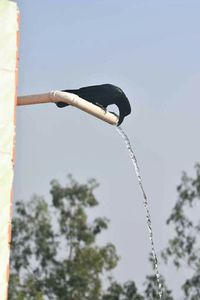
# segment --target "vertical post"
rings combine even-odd
[[[11,219],[12,197],[12,189],[14,170],[14,153],[15,141],[16,101],[17,97],[16,93],[17,87],[18,41],[19,25],[19,12],[16,3],[6,0],[1,0],[0,3],[0,80],[0,300],[6,300],[8,296],[9,266],[10,247],[11,237]]]

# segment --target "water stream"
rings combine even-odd
[[[129,153],[129,155],[134,166],[140,188],[142,192],[143,198],[143,202],[146,214],[147,225],[148,229],[150,242],[151,246],[151,253],[153,258],[155,274],[156,276],[158,287],[158,291],[160,299],[162,299],[163,292],[162,289],[162,285],[160,279],[160,274],[158,268],[158,261],[155,248],[153,234],[152,226],[151,217],[149,209],[148,200],[143,186],[142,179],[140,173],[140,171],[137,160],[130,142],[129,138],[120,126],[116,127],[116,128],[118,132],[122,137],[125,142],[127,148]]]

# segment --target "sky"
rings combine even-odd
[[[156,249],[158,254],[166,245],[174,230],[166,226],[166,220],[177,198],[176,187],[179,183],[182,171],[187,171],[190,175],[194,175],[194,164],[200,160],[199,118],[200,102],[200,63],[199,59],[200,47],[200,21],[199,16],[200,2],[193,0],[188,1],[130,0],[121,1],[115,0],[57,0],[17,0],[20,11],[19,96],[105,83],[112,83],[122,88],[129,99],[132,107],[132,112],[122,124],[131,141],[141,169],[145,189],[148,195]],[[142,197],[132,165],[122,140],[114,127],[103,122],[74,108],[59,109],[53,104],[17,107],[16,162],[14,184],[14,202],[20,199],[29,200],[32,194],[44,195],[48,202],[51,179],[58,179],[64,186],[67,181],[67,174],[71,173],[79,182],[84,182],[90,178],[96,178],[100,185],[96,193],[100,206],[90,213],[90,217],[105,216],[110,219],[109,229],[103,233],[99,243],[104,244],[110,241],[115,244],[121,259],[113,274],[120,283],[130,279],[136,282],[141,291],[145,277],[152,270],[148,259],[150,248]],[[172,265],[165,265],[160,261],[159,269],[167,279],[168,286],[173,289],[176,299],[181,299],[180,283],[190,274],[188,269],[177,272]]]

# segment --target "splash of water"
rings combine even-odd
[[[142,179],[140,173],[140,171],[137,160],[130,142],[129,138],[120,126],[116,127],[116,128],[118,132],[122,137],[124,140],[130,156],[132,162],[134,166],[135,170],[138,180],[139,185],[141,189],[143,197],[143,202],[146,213],[147,225],[149,233],[149,237],[151,245],[151,253],[153,258],[155,274],[156,276],[158,287],[158,291],[160,299],[162,299],[163,292],[162,289],[162,285],[160,279],[160,274],[158,268],[158,261],[155,248],[153,234],[152,226],[151,217],[149,209],[148,200],[143,186]]]

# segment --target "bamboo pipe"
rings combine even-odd
[[[100,107],[91,103],[91,102],[87,101],[72,93],[57,91],[50,91],[52,92],[37,95],[19,96],[17,99],[17,106],[37,104],[63,102],[78,108],[108,123],[113,125],[117,125],[118,123],[118,117],[112,113],[105,111]]]

